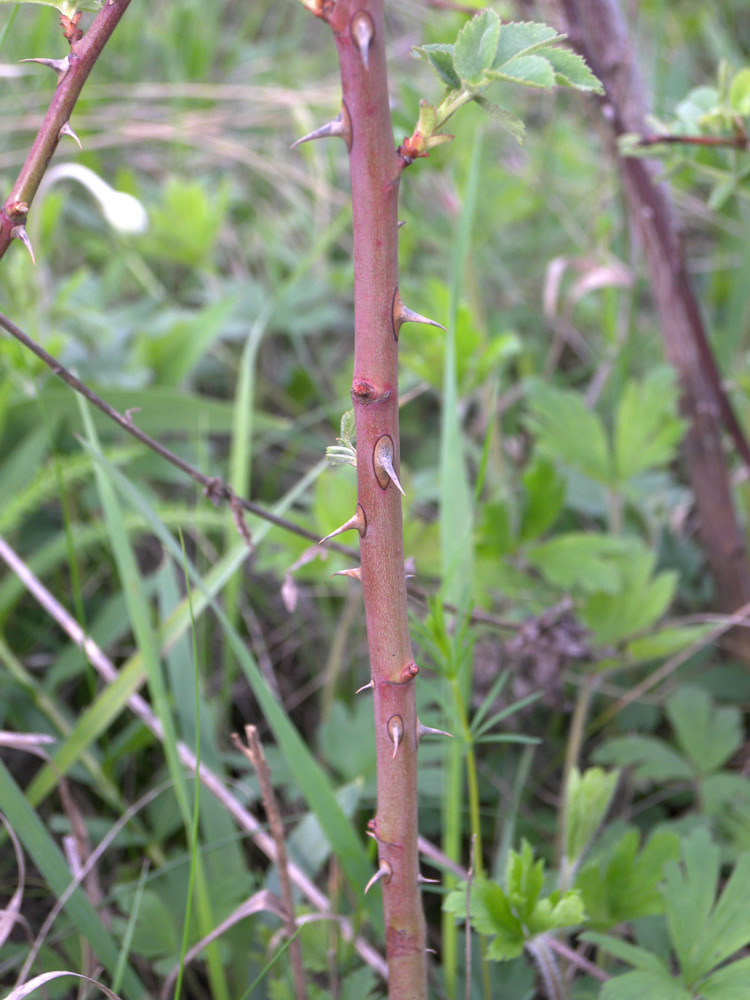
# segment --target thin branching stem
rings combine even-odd
[[[70,128],[69,121],[77,100],[88,77],[103,49],[132,0],[107,0],[82,38],[76,39],[76,31],[71,34],[70,54],[61,59],[47,61],[59,77],[54,95],[33,144],[9,195],[0,211],[0,258],[4,254],[13,239],[19,236],[19,227],[24,227],[33,200],[49,163],[66,128]]]
[[[134,438],[179,469],[204,488],[205,494],[216,503],[223,501],[229,503],[238,521],[237,507],[285,530],[315,542],[319,540],[318,535],[267,510],[258,504],[236,495],[232,487],[219,478],[207,476],[135,425],[130,414],[122,414],[104,400],[8,318],[0,312],[0,326],[48,366],[51,371]],[[356,553],[351,549],[336,542],[327,542],[326,547],[352,559],[356,558]]]

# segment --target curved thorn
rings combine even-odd
[[[365,70],[369,70],[369,51],[375,32],[373,20],[369,14],[363,10],[355,12],[350,25],[350,34],[360,54]]]
[[[333,531],[320,540],[319,545],[338,535],[347,531],[356,529],[360,535],[360,537],[364,537],[366,530],[366,517],[363,509],[361,505],[357,503],[357,509],[354,515],[338,528]]]
[[[355,691],[355,694],[358,694],[366,690],[370,689],[374,689],[374,683],[371,679],[368,683],[364,685]]]
[[[31,62],[43,65],[55,71],[57,75],[59,83],[69,70],[70,64],[70,59],[69,55],[61,59],[35,58],[29,58],[21,60],[21,62]]]
[[[31,257],[33,265],[35,266],[35,256],[32,244],[24,225],[16,225],[10,231],[11,238],[18,239],[22,242],[27,249]]]
[[[331,576],[335,576],[339,575],[356,579],[361,581],[361,567],[352,568],[344,569],[334,572]]]
[[[374,884],[384,878],[388,882],[392,875],[392,866],[385,860],[381,858],[379,868],[367,884],[364,890],[365,895]]]
[[[68,122],[65,122],[61,127],[58,134],[59,138],[65,135],[70,136],[78,145],[82,151],[82,146],[79,138]]]
[[[419,323],[436,327],[445,330],[446,328],[441,324],[415,312],[405,306],[401,297],[397,286],[394,294],[392,308],[392,313],[393,331],[395,339],[398,339],[401,326],[405,323],[410,322]]]
[[[387,731],[390,739],[394,746],[393,755],[394,760],[404,736],[404,725],[402,717],[396,714],[390,717],[387,723]]]
[[[426,726],[417,719],[417,742],[418,744],[425,735],[439,735],[446,736],[450,738],[454,738],[452,733]]]
[[[393,464],[394,453],[393,442],[389,435],[382,435],[376,443],[373,453],[373,461],[375,474],[381,489],[386,489],[391,480],[404,497],[405,493],[401,485]]]
[[[440,884],[440,879],[435,879],[427,878],[419,873],[417,876],[417,884]]]
[[[317,139],[331,137],[339,137],[343,139],[348,149],[351,149],[352,137],[351,121],[346,104],[342,102],[342,109],[337,117],[297,140],[290,146],[292,150],[306,142]]]
[[[399,220],[397,223],[397,229],[401,229],[406,224],[406,220]]]

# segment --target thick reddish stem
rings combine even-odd
[[[77,40],[73,30],[67,69],[60,65],[57,87],[42,124],[11,192],[0,211],[0,257],[3,256],[19,227],[25,224],[30,206],[60,139],[62,129],[68,122],[84,84],[103,48],[132,0],[107,0],[83,37]]]
[[[355,294],[355,352],[352,396],[356,415],[358,498],[367,522],[361,537],[362,578],[374,699],[378,774],[377,817],[371,828],[378,842],[381,863],[390,1000],[419,1000],[427,996],[424,916],[419,885],[417,807],[417,727],[414,682],[418,670],[414,663],[408,626],[402,528],[401,494],[383,464],[390,463],[397,477],[399,468],[398,359],[398,321],[393,321],[398,285],[397,209],[399,182],[405,160],[395,151],[388,96],[383,0],[338,0],[328,17],[336,42],[340,62],[345,110],[351,125],[350,164],[353,206]]]

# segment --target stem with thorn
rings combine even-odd
[[[427,1000],[426,932],[420,892],[417,840],[417,757],[418,735],[414,682],[419,670],[414,662],[408,626],[399,471],[398,340],[402,323],[432,322],[405,308],[398,290],[397,206],[400,176],[408,161],[395,150],[389,105],[385,51],[384,0],[339,0],[334,4],[310,0],[305,4],[329,24],[334,34],[341,69],[343,104],[339,119],[309,137],[341,136],[349,152],[353,206],[355,297],[355,336],[352,393],[356,422],[358,504],[356,512],[343,528],[358,530],[374,707],[378,772],[377,813],[369,828],[378,845],[378,869],[368,887],[380,882],[383,893],[390,1000]]]
[[[107,0],[82,38],[74,24],[68,26],[64,32],[70,43],[70,53],[61,59],[30,59],[25,61],[40,63],[52,69],[57,76],[56,90],[41,126],[13,187],[0,212],[0,258],[4,254],[13,239],[21,239],[34,257],[25,227],[30,206],[62,135],[71,135],[78,141],[70,126],[69,119],[85,82],[102,50],[132,0]]]

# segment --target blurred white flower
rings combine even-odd
[[[92,170],[79,164],[71,163],[57,164],[49,169],[40,188],[45,189],[60,180],[67,179],[76,180],[86,187],[98,202],[106,219],[112,227],[121,233],[135,235],[143,233],[148,229],[149,222],[147,213],[141,202],[135,197],[125,192],[115,190]]]

